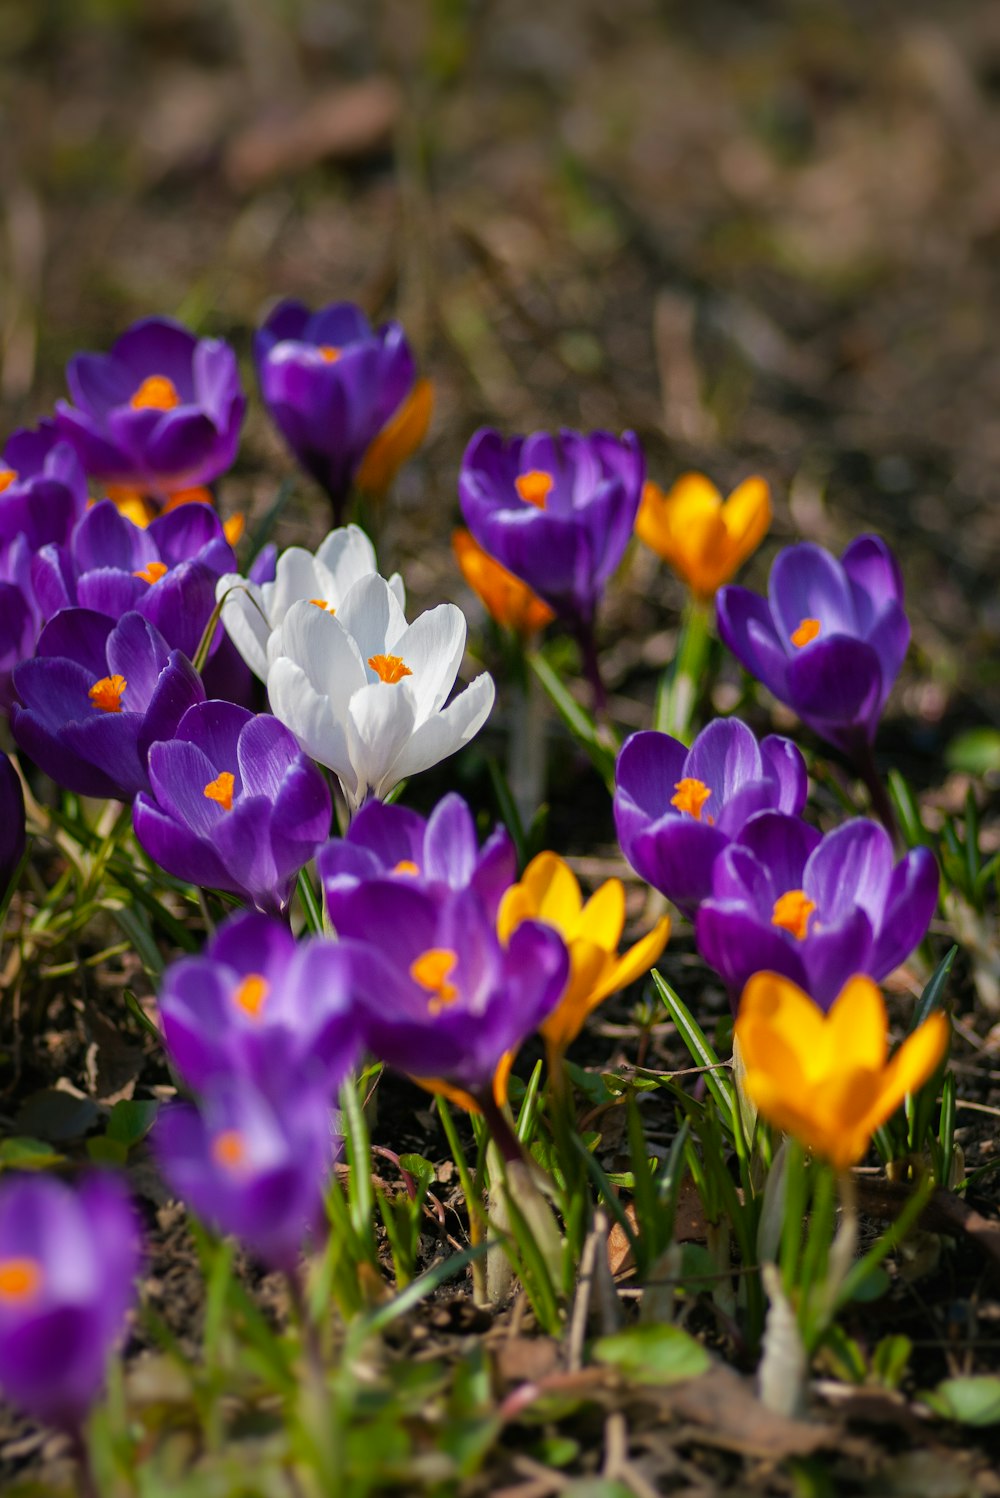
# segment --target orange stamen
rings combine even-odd
[[[313,598],[309,600],[311,604],[332,615],[336,612],[335,607],[329,604],[327,600],[320,598]]]
[[[169,410],[178,406],[182,402],[174,383],[166,376],[154,374],[145,378],[131,397],[129,404],[134,409],[149,409]]]
[[[248,974],[233,992],[233,1002],[249,1016],[254,1019],[259,1018],[270,989],[270,983],[260,974]]]
[[[228,1170],[236,1170],[244,1163],[247,1152],[245,1139],[239,1130],[230,1129],[220,1132],[213,1140],[211,1146],[211,1154],[215,1163]]]
[[[404,859],[399,861],[390,872],[397,875],[418,876],[420,871],[418,865],[413,861]]]
[[[322,345],[317,347],[319,354],[325,362],[332,363],[337,361],[341,354],[341,350],[335,346],[327,345]]]
[[[135,571],[133,575],[148,582],[151,586],[167,573],[168,569],[167,565],[159,561],[151,561],[145,568]]]
[[[410,975],[418,985],[429,993],[428,1010],[434,1016],[458,998],[458,987],[447,979],[457,963],[457,954],[450,949],[432,948],[420,955],[410,966]]]
[[[36,1260],[28,1257],[15,1257],[0,1262],[0,1303],[23,1303],[36,1297],[41,1287],[43,1278],[42,1268]]]
[[[394,655],[378,654],[368,658],[368,665],[377,675],[382,682],[389,684],[396,684],[405,677],[413,674],[400,657]]]
[[[804,618],[790,636],[791,642],[796,648],[801,648],[809,644],[820,634],[821,628],[820,621],[814,618]]]
[[[18,477],[17,471],[10,469],[4,469],[0,471],[0,493],[2,493],[16,481]]]
[[[203,793],[206,798],[219,804],[225,812],[231,811],[233,802],[234,782],[234,776],[232,772],[223,771],[212,781],[205,785]]]
[[[522,500],[540,509],[545,510],[547,500],[555,484],[554,476],[544,470],[531,470],[516,477],[515,486],[518,494]]]
[[[775,902],[772,917],[772,924],[790,932],[796,940],[803,941],[808,934],[808,926],[809,918],[817,908],[815,902],[810,899],[802,889],[787,891]]]
[[[675,785],[676,794],[671,798],[670,804],[681,812],[689,815],[699,822],[702,818],[702,808],[712,794],[711,789],[697,778],[685,777]]]
[[[99,680],[93,684],[88,693],[94,707],[104,712],[117,713],[122,711],[121,700],[127,685],[126,679],[117,673]]]

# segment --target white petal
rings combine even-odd
[[[230,638],[249,668],[263,681],[267,676],[267,644],[270,631],[260,590],[256,585],[236,573],[220,576],[216,586],[216,601],[224,600],[221,617]]]
[[[445,708],[417,727],[394,767],[396,781],[428,768],[456,751],[473,738],[485,722],[493,705],[495,690],[492,678],[488,673],[482,673]]]
[[[400,606],[400,610],[405,610],[405,586],[401,576],[398,572],[391,575],[388,581],[388,585],[393,594]]]
[[[361,578],[378,572],[374,548],[369,538],[358,526],[352,524],[331,531],[317,549],[316,559],[319,576],[326,576],[326,590],[323,595],[335,608],[339,608],[351,587]]]
[[[325,596],[320,590],[325,579],[321,578],[314,556],[302,547],[292,546],[282,553],[277,563],[275,579],[268,604],[271,627],[276,628],[282,623],[290,607],[296,602]]]
[[[356,641],[361,659],[365,662],[373,655],[392,653],[395,643],[407,628],[405,617],[386,580],[375,573],[356,582],[343,601],[336,616]],[[369,681],[374,681],[374,675],[369,671],[366,676]]]
[[[443,706],[454,684],[464,652],[467,629],[464,614],[455,604],[445,603],[423,613],[410,625],[396,643],[395,650],[413,675],[405,680],[416,696],[418,704],[418,722],[422,722]]]
[[[344,783],[346,793],[352,793],[356,784],[351,766],[344,720],[335,719],[328,697],[316,691],[303,668],[285,656],[272,663],[267,680],[268,696],[272,712],[295,736],[304,752],[336,773]]]
[[[350,696],[367,681],[367,673],[354,641],[335,615],[308,602],[300,601],[290,608],[280,629],[272,634],[268,648],[270,664],[285,656],[302,668],[316,691],[329,698],[333,715],[341,721],[345,720]]]
[[[391,684],[375,683],[355,692],[350,700],[347,728],[348,751],[357,780],[357,799],[359,804],[369,791],[383,797],[403,776],[395,771],[395,765],[413,733],[416,708],[414,698],[403,683]]]

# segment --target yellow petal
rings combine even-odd
[[[385,492],[402,463],[421,445],[427,432],[433,408],[433,387],[429,379],[418,379],[404,403],[370,444],[356,474],[356,486],[362,492],[377,496]]]
[[[836,1064],[880,1071],[885,1064],[887,1048],[887,1023],[884,1001],[876,984],[867,976],[857,975],[847,982],[829,1010],[826,1021],[827,1053]]]
[[[822,1120],[813,1116],[804,1104],[809,1092],[801,1089],[797,1092],[789,1090],[784,1082],[765,1072],[747,1069],[743,1083],[747,1094],[756,1105],[761,1116],[776,1127],[793,1136],[807,1149],[828,1158],[836,1147],[836,1138]]]
[[[602,982],[611,962],[609,955],[602,947],[583,938],[578,938],[569,945],[570,977],[560,1002],[540,1026],[540,1030],[548,1045],[563,1051],[579,1034],[587,1015],[594,1006],[591,996]]]
[[[553,852],[547,851],[536,856],[526,868],[521,881],[535,902],[537,918],[553,926],[565,935],[573,929],[582,909],[582,897],[578,881],[566,863]]]
[[[453,551],[466,582],[479,597],[493,619],[525,639],[538,632],[554,619],[554,611],[537,596],[531,588],[499,563],[480,546],[468,531],[456,529],[452,534]]]
[[[827,1051],[824,1016],[812,999],[790,980],[771,971],[752,975],[743,991],[736,1021],[748,1069],[767,1068],[767,1050],[772,1036],[780,1039],[788,1050],[795,1056],[804,1076],[820,1074]]]
[[[471,1094],[439,1078],[424,1078],[411,1076],[410,1080],[433,1094],[442,1096],[471,1113],[481,1113],[481,1107]],[[507,1104],[509,1080],[515,1058],[515,1052],[511,1050],[503,1053],[497,1065],[493,1078],[492,1089],[495,1102],[502,1108]]]
[[[525,920],[538,918],[538,904],[532,892],[521,882],[509,887],[502,896],[497,915],[497,934],[502,944],[506,945],[512,932]]]
[[[761,476],[752,476],[739,485],[727,499],[722,509],[722,518],[737,560],[733,570],[751,555],[767,533],[772,517],[769,486]]]
[[[623,989],[647,972],[658,960],[667,942],[670,932],[670,918],[665,916],[656,923],[649,933],[638,941],[609,968],[601,984],[591,997],[591,1010],[608,996]]]
[[[623,883],[617,879],[609,879],[594,892],[581,909],[573,935],[579,934],[596,943],[610,953],[616,953],[625,921],[625,893]]]
[[[934,1011],[924,1023],[903,1042],[884,1071],[879,1092],[871,1111],[865,1122],[870,1133],[891,1117],[907,1095],[918,1090],[934,1073],[947,1051],[951,1028],[949,1018],[942,1011]]]

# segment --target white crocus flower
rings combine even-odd
[[[373,544],[361,529],[354,524],[331,531],[313,554],[301,547],[290,547],[279,556],[274,582],[257,585],[234,573],[221,576],[216,585],[216,600],[225,600],[221,617],[228,633],[246,664],[263,681],[268,677],[268,640],[275,629],[279,628],[292,605],[303,599],[323,606],[334,613],[355,583],[362,578],[378,574]],[[405,604],[404,584],[397,572],[387,582],[401,609]]]
[[[493,679],[484,672],[445,706],[464,653],[467,621],[454,604],[440,604],[408,624],[393,587],[377,574],[359,579],[333,614],[308,602],[294,603],[269,641],[267,687],[272,713],[292,731],[305,753],[337,774],[352,813],[371,797],[384,798],[400,780],[434,765],[471,740],[485,722],[494,701]]]

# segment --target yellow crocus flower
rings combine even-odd
[[[369,445],[355,476],[356,489],[378,498],[385,493],[400,466],[424,442],[433,410],[434,391],[430,380],[423,378],[417,380],[407,398]]]
[[[554,612],[529,586],[503,566],[484,550],[467,530],[457,529],[452,534],[452,548],[465,580],[481,600],[492,618],[499,624],[512,630],[525,640],[554,620]]]
[[[842,1172],[863,1158],[875,1130],[934,1073],[946,1052],[951,1025],[943,1012],[936,1011],[887,1059],[887,1018],[882,994],[872,980],[859,974],[848,981],[826,1014],[792,981],[769,971],[755,974],[744,987],[735,1030],[745,1068],[744,1089],[763,1117]]]
[[[666,916],[658,921],[649,933],[619,957],[618,950],[625,919],[625,891],[620,879],[608,879],[585,903],[577,880],[565,861],[552,852],[543,852],[530,862],[520,882],[511,886],[502,899],[498,914],[498,933],[503,943],[523,920],[534,919],[552,926],[562,935],[570,954],[570,980],[559,1003],[540,1028],[553,1066],[580,1032],[587,1015],[607,997],[643,974],[657,961],[667,941],[671,924]]]
[[[747,479],[724,501],[722,495],[706,476],[693,472],[681,476],[668,493],[650,481],[645,484],[635,525],[636,535],[675,570],[697,597],[711,598],[720,586],[729,581],[766,536],[772,516],[768,483],[758,475]]]

